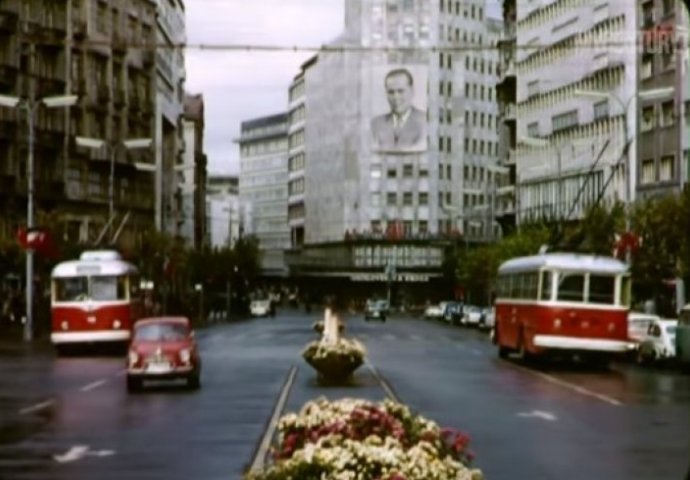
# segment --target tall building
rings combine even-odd
[[[183,180],[178,186],[182,199],[181,210],[178,214],[178,235],[185,240],[186,245],[200,248],[205,242],[207,225],[206,214],[207,157],[204,151],[204,102],[202,94],[192,95],[187,94],[185,98],[184,109],[184,116],[182,123],[184,134],[184,160],[180,168]]]
[[[284,277],[287,273],[283,252],[290,248],[290,231],[288,225],[288,113],[282,113],[241,122],[241,135],[238,141],[240,148],[240,172],[239,189],[240,203],[244,210],[242,218],[249,220],[244,226],[244,233],[255,236],[259,241],[262,274],[268,277]]]
[[[174,166],[182,163],[183,135],[181,120],[184,113],[184,98],[185,94],[184,83],[186,78],[184,48],[179,46],[186,42],[185,23],[185,8],[182,0],[157,1],[156,44],[155,55],[156,73],[154,81],[156,86],[154,138],[157,170],[156,181],[158,195],[156,199],[156,228],[175,235],[178,231],[183,198],[178,184],[184,181],[180,170],[175,170]]]
[[[638,61],[639,91],[653,91],[661,89],[672,89],[672,93],[639,104],[639,116],[640,120],[637,153],[639,161],[636,188],[639,197],[643,198],[681,190],[688,179],[687,169],[690,158],[688,151],[690,136],[688,131],[690,87],[687,81],[688,62],[687,57],[688,25],[687,12],[679,0],[646,0],[639,2],[638,12],[641,47]]]
[[[143,44],[156,44],[156,5],[150,1],[140,0],[125,3],[113,1],[91,1],[47,2],[36,0],[0,0],[0,94],[20,97],[35,106],[35,197],[37,222],[47,213],[56,214],[65,230],[59,234],[74,242],[93,242],[103,233],[108,221],[111,186],[115,214],[112,225],[120,232],[119,240],[129,241],[151,221],[153,213],[154,184],[149,173],[136,171],[134,162],[150,162],[150,150],[138,151],[122,148],[126,139],[152,137],[154,122],[154,99],[155,58],[152,51],[138,47]],[[28,131],[26,112],[0,107],[0,171],[3,177],[0,192],[2,236],[13,235],[17,226],[26,221]],[[49,109],[39,103],[42,98],[68,94],[79,95],[78,105],[63,109]],[[103,140],[107,147],[96,149],[78,147],[74,139],[78,136]]]
[[[303,278],[317,277],[320,289],[330,282],[341,282],[355,295],[395,290],[395,284],[412,284],[398,288],[399,298],[430,293],[419,288],[420,282],[438,294],[449,295],[434,282],[444,281],[441,267],[446,250],[462,238],[466,243],[491,240],[502,232],[494,220],[499,176],[504,169],[498,167],[498,112],[495,95],[498,57],[495,47],[501,27],[500,22],[487,20],[485,1],[427,0],[361,0],[345,2],[345,31],[314,58],[305,63],[291,85],[289,109],[296,119],[291,125],[291,224],[295,233],[293,245],[300,249],[289,253],[290,272]]]
[[[567,221],[580,218],[588,206],[598,202],[607,206],[616,201],[631,203],[638,198],[678,189],[682,182],[681,159],[684,148],[682,107],[688,88],[680,83],[683,61],[682,49],[674,48],[681,5],[670,1],[613,2],[598,4],[589,2],[560,0],[547,6],[534,3],[521,3],[517,13],[517,44],[535,46],[516,50],[518,122],[515,154],[516,158],[519,198],[519,221],[536,218],[547,218]],[[663,34],[664,27],[675,33]]]

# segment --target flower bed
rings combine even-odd
[[[331,381],[341,381],[345,380],[351,376],[353,372],[363,364],[366,353],[365,347],[359,341],[343,338],[339,338],[333,343],[329,343],[322,340],[312,342],[307,345],[302,354],[304,359],[320,374],[322,380]]]
[[[440,428],[436,423],[412,412],[406,406],[390,401],[376,403],[358,399],[346,399],[333,402],[320,398],[305,405],[299,414],[287,414],[278,422],[279,436],[274,452],[275,464],[260,472],[252,472],[246,477],[250,480],[341,480],[479,480],[483,478],[480,471],[471,469],[472,453],[468,450],[469,438],[458,431]]]

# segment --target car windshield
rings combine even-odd
[[[142,341],[175,341],[182,340],[188,337],[189,330],[187,326],[177,323],[159,323],[143,325],[136,327],[134,337],[135,340]]]

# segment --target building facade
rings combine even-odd
[[[185,93],[184,84],[186,76],[183,44],[186,40],[185,25],[185,8],[182,0],[157,0],[157,4],[155,63],[156,110],[154,129],[154,136],[156,171],[156,187],[158,194],[156,200],[156,228],[176,236],[179,232],[183,199],[182,190],[177,186],[184,181],[182,170],[173,167],[182,164],[183,138],[182,118],[184,113],[184,103]]]
[[[151,50],[139,47],[143,44],[155,44],[157,10],[154,2],[141,0],[125,3],[113,1],[84,1],[56,2],[1,0],[0,5],[0,94],[20,97],[35,106],[35,183],[36,219],[39,225],[46,216],[57,217],[63,231],[59,232],[68,241],[90,243],[100,238],[109,219],[110,184],[112,180],[115,215],[113,222],[119,240],[128,243],[153,220],[154,186],[150,174],[136,170],[135,162],[151,162],[150,150],[137,151],[120,148],[124,140],[135,138],[152,138],[154,129],[155,93],[155,58]],[[26,221],[27,170],[28,138],[26,112],[0,107],[0,169],[2,176],[0,195],[3,211],[2,236],[13,235],[17,227]],[[68,94],[78,95],[78,104],[69,108],[49,109],[38,104],[42,98]],[[109,147],[95,150],[76,147],[76,136],[100,139]]]
[[[207,218],[208,225],[207,244],[215,248],[222,247],[232,247],[243,233],[243,221],[239,198],[239,176],[213,174],[208,177],[207,187]]]
[[[684,182],[687,144],[687,126],[683,109],[689,88],[681,82],[686,63],[681,33],[686,20],[680,16],[681,4],[671,1],[646,1],[596,4],[590,2],[560,0],[549,5],[521,4],[517,12],[517,44],[535,47],[515,49],[516,67],[517,135],[513,138],[518,192],[518,221],[543,218],[561,221],[578,220],[591,204],[610,205],[617,201],[629,204],[637,199],[679,190]]]
[[[366,296],[378,290],[390,295],[396,284],[405,284],[393,294],[401,301],[410,295],[429,295],[428,288],[442,294],[435,281],[443,281],[442,265],[447,252],[460,238],[467,242],[488,241],[502,232],[493,219],[496,213],[498,178],[504,169],[498,167],[498,109],[495,96],[498,56],[495,47],[501,28],[500,22],[487,20],[485,1],[359,0],[345,3],[345,31],[315,58],[307,62],[293,81],[290,108],[304,118],[294,124],[295,141],[290,143],[301,170],[291,173],[304,193],[304,243],[292,242],[300,249],[289,253],[290,270],[297,276],[316,278],[322,288],[326,280],[349,282],[348,290]],[[412,107],[408,110],[401,107],[395,90],[400,90]],[[299,155],[303,148],[304,168]]]
[[[283,253],[290,248],[290,232],[288,224],[288,113],[282,113],[241,122],[241,135],[238,141],[240,149],[240,169],[239,192],[243,220],[248,220],[244,225],[244,233],[255,236],[259,241],[262,274],[268,277],[283,277],[288,275]]]
[[[688,121],[690,85],[685,80],[688,67],[687,51],[688,37],[688,24],[687,11],[679,0],[644,0],[639,3],[638,17],[640,54],[638,60],[639,90],[652,91],[660,89],[672,89],[672,93],[648,101],[640,102],[639,109],[640,122],[637,155],[639,162],[636,189],[640,198],[655,196],[681,191],[688,178],[688,144],[690,137],[688,130]]]
[[[179,226],[178,235],[184,239],[186,245],[198,248],[203,245],[207,236],[206,206],[207,158],[204,152],[204,102],[202,94],[194,95],[186,94],[184,108],[184,118],[182,122],[184,135],[184,160],[180,169],[183,180],[178,186],[182,197]]]

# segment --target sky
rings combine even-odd
[[[205,124],[204,147],[209,163],[209,173],[239,174],[239,151],[236,140],[239,136],[241,121],[285,111],[287,107],[287,92],[290,82],[299,71],[299,66],[315,52],[307,49],[291,50],[294,46],[317,48],[338,36],[344,29],[344,0],[189,0],[186,4],[186,24],[188,49],[186,53],[186,90],[193,94],[203,93],[205,105]],[[246,51],[236,46],[273,46],[290,47],[288,51]],[[489,0],[489,15],[496,17],[501,16],[497,0]]]

